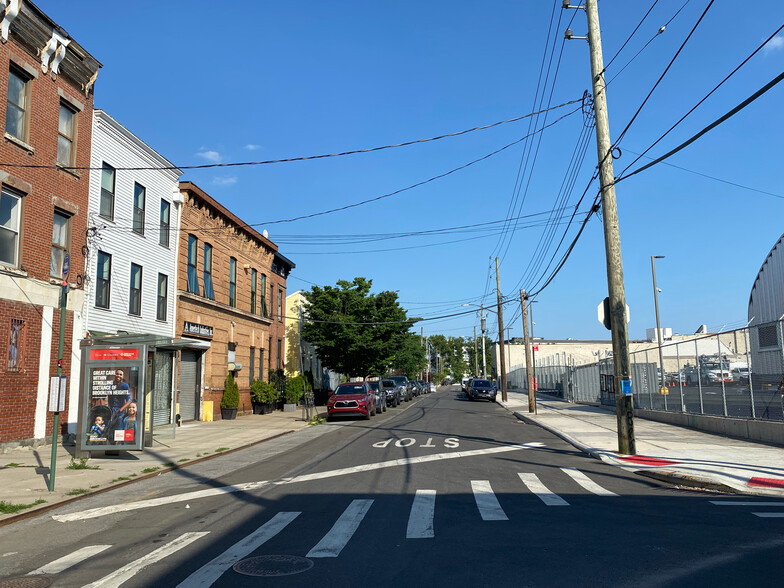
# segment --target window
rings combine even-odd
[[[28,141],[29,116],[30,77],[12,65],[10,66],[9,76],[5,131],[9,134],[23,141]]]
[[[165,247],[169,247],[170,227],[170,210],[171,206],[169,202],[163,199],[161,201],[160,216],[159,244]]]
[[[144,234],[145,212],[146,189],[136,182],[134,185],[133,210],[133,232],[142,235]]]
[[[157,312],[156,316],[157,320],[163,321],[167,321],[168,297],[168,276],[159,273],[158,276],[157,305]]]
[[[141,315],[141,296],[142,274],[142,267],[132,263],[131,265],[130,278],[129,303],[129,314],[139,316]]]
[[[18,253],[21,207],[21,195],[18,194],[3,186],[0,196],[0,263],[12,266],[17,266],[18,260]]]
[[[187,276],[188,284],[187,291],[190,293],[200,294],[196,265],[197,263],[197,253],[198,239],[193,235],[188,235],[188,255]]]
[[[212,247],[209,243],[205,243],[204,248],[204,271],[205,297],[214,300],[215,299],[212,279],[211,278],[212,256]]]
[[[113,218],[116,170],[112,167],[103,161],[101,173],[101,190],[99,208],[99,215],[113,220]]]
[[[258,379],[263,380],[263,375],[264,353],[264,349],[260,347],[259,352],[259,356],[258,375]]]
[[[59,279],[63,279],[63,265],[64,257],[68,250],[70,227],[70,217],[55,209],[53,219],[53,228],[50,267],[50,275]]]
[[[261,301],[260,299],[261,307],[261,317],[268,317],[266,298],[266,278],[267,278],[265,274],[261,274],[260,292],[261,296]]]
[[[270,284],[270,315],[272,318],[274,310],[273,306],[274,302],[274,296],[275,288],[274,284]]]
[[[255,348],[250,346],[249,355],[249,368],[248,372],[249,378],[249,385],[252,385],[254,377],[255,365]]]
[[[276,369],[278,370],[282,369],[282,364],[281,360],[282,356],[282,341],[281,339],[277,339],[277,354]]]
[[[278,288],[277,311],[278,321],[283,321],[283,311],[282,302],[284,297],[282,288]]]
[[[257,292],[256,288],[257,284],[257,270],[252,268],[251,273],[251,293],[250,312],[255,315],[256,309],[256,296]]]
[[[96,307],[108,309],[110,301],[111,277],[111,255],[103,252],[99,251],[97,261],[96,284],[95,305]]]
[[[229,305],[232,307],[236,307],[236,271],[237,261],[234,257],[230,258],[229,293]]]
[[[25,321],[20,319],[11,319],[8,347],[8,371],[17,372],[24,369],[25,334],[26,332],[25,325]]]
[[[74,156],[75,152],[74,147],[76,124],[76,112],[66,103],[61,101],[59,115],[57,157],[57,162],[64,166],[72,166],[74,161]]]

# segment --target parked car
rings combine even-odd
[[[427,382],[423,380],[418,380],[418,382],[422,391],[426,394],[430,392],[430,388]]]
[[[411,384],[406,376],[387,376],[387,378],[395,382],[399,389],[401,394],[401,400],[406,401],[412,400],[413,396]]]
[[[749,383],[749,372],[748,368],[733,368],[731,371],[731,376],[733,381],[738,383],[744,385]]]
[[[386,411],[387,407],[386,394],[381,391],[379,381],[370,381],[368,383],[375,396],[376,400],[376,410],[375,408],[376,415]]]
[[[496,401],[497,392],[492,382],[485,379],[474,378],[471,382],[467,395],[470,400],[476,400],[481,398],[485,398],[494,402]]]
[[[398,387],[394,381],[385,378],[379,381],[379,387],[385,394],[387,406],[395,407],[400,405],[401,399],[401,394]]]
[[[328,420],[340,415],[359,415],[367,419],[376,414],[376,398],[367,382],[353,382],[340,384],[335,390],[329,398],[327,404]]]

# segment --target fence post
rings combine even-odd
[[[685,404],[683,383],[681,376],[682,375],[681,366],[679,355],[679,347],[678,343],[675,344],[676,350],[676,359],[677,363],[676,372],[680,394],[682,413],[686,413],[686,408]]]
[[[752,377],[752,368],[749,351],[750,339],[750,327],[747,327],[744,331],[744,342],[746,350],[749,392],[750,396],[751,410],[752,419],[756,419],[756,412],[754,400],[754,395]]]
[[[697,368],[698,382],[698,386],[700,406],[700,414],[705,414],[704,409],[702,389],[702,382],[701,369],[699,360],[699,356],[697,340],[695,338],[694,342],[695,346],[695,363]]]
[[[723,361],[721,351],[721,347],[720,336],[721,330],[717,335],[717,343],[719,363],[719,371],[722,390],[723,410],[725,417],[729,416],[728,415],[726,396],[726,391],[724,383],[724,376]]]

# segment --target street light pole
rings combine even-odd
[[[500,288],[499,257],[495,257],[496,271],[497,293],[497,312],[498,322],[499,344],[500,379],[502,400],[507,403],[506,372],[506,364],[504,352],[504,334],[502,300]]]
[[[485,378],[487,377],[486,366],[486,356],[485,341],[486,321],[484,311],[484,307],[485,306],[481,305],[480,319],[480,323],[482,338],[482,377]]]
[[[477,351],[476,332],[476,328],[474,325],[473,329],[473,333],[474,353],[475,367],[474,374],[478,374],[478,362]]]
[[[655,264],[655,259],[663,259],[665,256],[651,256],[651,261],[654,299],[655,303],[656,325],[657,339],[660,370],[660,393],[664,393],[665,383],[665,373],[663,361],[662,342],[662,336],[660,324],[658,298],[658,290],[656,281]]]

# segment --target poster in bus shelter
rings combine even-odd
[[[88,360],[85,367],[85,405],[83,411],[81,438],[81,448],[85,450],[107,449],[111,450],[128,449],[141,449],[144,424],[143,362],[141,348],[91,348],[88,352]]]

